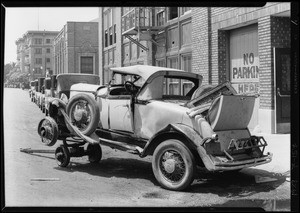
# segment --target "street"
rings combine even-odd
[[[59,141],[52,147],[47,147],[41,143],[37,130],[38,123],[45,116],[37,106],[31,102],[27,90],[16,88],[4,88],[4,104],[4,125],[5,207],[55,207],[59,206],[68,207],[260,207],[270,211],[290,211],[290,181],[284,173],[286,166],[280,171],[272,168],[282,168],[277,163],[289,163],[289,156],[273,156],[273,161],[268,165],[244,169],[237,173],[209,173],[203,170],[199,170],[193,183],[189,189],[183,192],[168,191],[160,187],[152,173],[151,156],[144,158],[125,152],[114,150],[108,147],[102,146],[102,159],[99,164],[90,164],[87,156],[75,158],[71,158],[71,163],[67,168],[62,168],[57,165],[53,153],[36,153],[28,154],[20,151],[21,148],[53,150],[63,142]],[[257,175],[265,178],[270,177],[265,181],[257,181]],[[282,141],[279,145],[289,144],[289,141]]]

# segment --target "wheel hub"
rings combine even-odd
[[[87,120],[87,112],[85,110],[81,109],[78,109],[74,111],[74,119],[78,122],[82,122]]]
[[[175,171],[176,165],[176,161],[173,159],[167,159],[163,164],[165,171],[169,173],[173,173]]]

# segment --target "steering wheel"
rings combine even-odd
[[[134,83],[130,81],[126,81],[124,84],[124,86],[127,92],[133,93],[134,94],[138,91],[138,87],[135,85],[134,84]]]

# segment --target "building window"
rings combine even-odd
[[[180,15],[184,15],[184,13],[191,10],[191,7],[180,7]]]
[[[181,69],[188,72],[192,72],[192,56],[191,54],[181,55]],[[181,85],[182,94],[185,95],[191,90],[194,85],[193,83],[187,80],[182,80]]]
[[[114,24],[114,43],[116,43],[116,24]]]
[[[93,57],[91,56],[82,56],[81,59],[81,73],[93,74]]]
[[[188,72],[192,72],[192,55],[190,54],[186,54],[188,55],[182,55],[181,60],[182,58],[181,63],[181,69]]]
[[[50,44],[51,42],[51,40],[50,39],[46,39],[46,44]]]
[[[42,44],[42,38],[35,38],[34,40],[34,44]]]
[[[42,54],[42,48],[36,48],[35,50],[35,54]]]
[[[109,45],[112,45],[113,43],[113,29],[111,26],[109,29]]]
[[[50,53],[51,52],[50,48],[47,48],[46,51],[46,53]]]
[[[46,62],[49,63],[50,63],[50,58],[46,58]]]
[[[35,60],[35,64],[42,64],[42,58],[36,58]]]
[[[157,26],[163,26],[165,22],[165,11],[161,11],[157,13]]]
[[[169,7],[169,20],[171,20],[178,17],[178,7]]]
[[[108,32],[109,31],[105,30],[105,47],[108,47]]]
[[[107,47],[115,43],[116,43],[116,13],[115,8],[111,8],[104,11],[104,21],[103,19],[104,25],[104,41],[105,47]]]

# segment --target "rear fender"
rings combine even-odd
[[[200,158],[200,157],[205,156],[206,152],[204,148],[201,145],[202,140],[203,142],[203,138],[192,128],[186,125],[177,123],[178,124],[170,124],[158,132],[151,138],[150,139],[145,146],[143,152],[141,153],[141,157],[144,157],[148,155],[152,155],[156,147],[162,142],[168,139],[182,139],[182,142],[190,149],[197,161],[198,162],[202,162]],[[198,152],[203,152],[203,155]],[[204,163],[198,163],[201,165]]]

